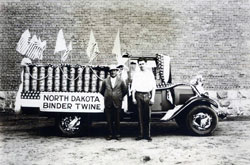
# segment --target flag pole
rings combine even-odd
[[[72,55],[68,54],[70,55],[70,63],[72,66]]]

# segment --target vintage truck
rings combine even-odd
[[[16,99],[16,106],[15,110],[24,113],[32,113],[36,112],[44,116],[55,117],[57,125],[62,134],[69,136],[79,135],[86,123],[90,123],[93,121],[105,121],[104,108],[104,101],[103,97],[99,92],[102,81],[109,75],[109,66],[75,65],[67,65],[63,64],[57,65],[39,65],[27,64],[23,66],[22,77],[22,81]],[[146,57],[151,68],[155,76],[157,83],[155,102],[152,106],[152,121],[159,121],[163,122],[171,120],[175,120],[180,127],[191,134],[200,136],[211,135],[217,127],[218,121],[218,117],[215,108],[218,108],[217,103],[206,95],[199,92],[195,85],[187,84],[171,84],[171,78],[170,57],[157,54],[151,57]],[[128,56],[128,67],[126,71],[127,75],[126,82],[128,85],[128,95],[126,96],[121,114],[121,121],[129,122],[130,121],[137,121],[137,112],[135,106],[132,101],[129,88],[132,80],[132,76],[136,69],[136,61],[139,57]]]

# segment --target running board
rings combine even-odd
[[[179,106],[175,106],[175,108],[167,111],[165,115],[161,118],[161,120],[168,121],[175,113],[176,112],[179,110],[182,105],[177,105]]]

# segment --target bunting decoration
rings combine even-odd
[[[159,73],[161,81],[158,85],[157,83],[157,88],[167,87],[168,85],[172,83],[171,69],[170,62],[170,58],[169,56],[161,55],[157,54],[156,57],[157,66],[159,69]],[[173,98],[170,91],[167,90],[167,99],[172,105],[173,103]],[[170,112],[164,116],[161,120],[167,120]]]
[[[157,84],[158,87],[165,87],[167,83],[172,83],[171,70],[170,62],[170,58],[169,56],[161,55],[157,54],[156,56],[157,60],[157,65],[160,70],[159,73],[160,77],[162,81],[160,84]]]
[[[88,44],[88,46],[86,50],[86,53],[89,58],[89,63],[93,63],[91,62],[98,56],[99,52],[99,50],[98,45],[96,41],[92,30],[91,29],[90,38]]]
[[[122,58],[121,48],[120,39],[120,35],[119,28],[115,39],[114,44],[112,51],[113,52],[111,53],[116,55],[117,64],[120,65],[126,65],[124,64],[128,61],[126,60],[128,59]]]
[[[46,47],[46,41],[43,41],[43,43],[39,37],[38,39],[36,35],[35,35],[30,39],[31,36],[29,30],[26,30],[22,35],[18,43],[17,44],[16,51],[20,53],[21,55],[25,55],[29,58],[33,60],[36,59],[42,60],[43,58],[43,53]]]

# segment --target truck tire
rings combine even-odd
[[[65,136],[71,137],[75,136],[79,136],[81,132],[82,128],[82,120],[83,122],[82,116],[75,114],[63,114],[59,116],[58,115],[56,122],[59,130],[62,135]]]
[[[186,117],[186,126],[189,133],[193,135],[204,136],[210,135],[214,132],[217,127],[218,121],[218,117],[216,113],[211,107],[204,105],[198,105],[200,106],[193,107],[189,112]]]

